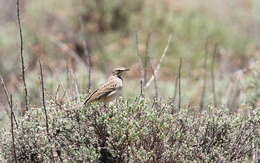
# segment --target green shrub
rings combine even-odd
[[[45,117],[43,110],[40,108],[30,110],[23,118],[19,120],[19,129],[14,129],[17,157],[20,162],[50,162],[53,157],[56,161],[75,162],[188,162],[192,161],[199,162],[244,162],[250,160],[253,147],[252,145],[259,133],[259,117],[259,112],[253,111],[249,117],[237,114],[232,114],[226,111],[225,108],[215,108],[209,107],[208,112],[198,113],[192,108],[183,108],[179,113],[174,105],[162,102],[158,102],[137,98],[133,100],[120,99],[116,102],[106,107],[96,104],[89,106],[82,106],[82,102],[75,101],[62,104],[55,102],[50,102],[47,109],[49,124],[49,135],[46,134]],[[4,158],[10,162],[14,162],[14,156],[12,152],[12,139],[9,131],[4,131],[1,135],[0,142],[1,152]]]

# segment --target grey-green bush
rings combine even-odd
[[[74,101],[63,104],[59,104],[55,101],[49,102],[47,109],[49,124],[49,136],[46,131],[44,110],[42,108],[32,109],[22,118],[19,121],[19,129],[14,128],[16,151],[17,157],[19,162],[50,162],[53,158],[55,161],[74,162],[192,162],[250,162],[255,142],[257,137],[259,138],[259,111],[255,110],[250,110],[250,116],[246,116],[238,113],[230,113],[223,107],[216,108],[208,107],[206,112],[198,113],[198,111],[192,108],[183,108],[178,112],[174,105],[170,103],[152,101],[140,98],[131,100],[121,99],[106,107],[102,105],[95,104],[88,106],[82,106],[82,101]],[[14,161],[11,135],[9,129],[1,132],[0,142],[1,154],[9,163]]]

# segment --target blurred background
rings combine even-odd
[[[93,1],[81,0],[76,1],[68,0],[46,0],[42,1],[28,0],[21,0],[21,18],[24,41],[24,52],[26,71],[26,80],[29,93],[29,101],[31,106],[37,106],[41,104],[40,80],[38,59],[43,63],[46,92],[48,99],[58,96],[59,98],[72,97],[82,94],[87,94],[89,90],[93,90],[105,81],[113,68],[120,66],[130,67],[131,71],[127,74],[125,82],[127,86],[124,92],[124,97],[131,97],[140,95],[140,80],[148,81],[153,74],[151,66],[156,68],[170,36],[172,37],[168,50],[161,63],[161,67],[158,73],[157,80],[159,97],[165,100],[175,97],[175,82],[178,76],[178,68],[180,57],[182,58],[182,105],[200,106],[202,97],[205,105],[212,103],[212,67],[214,71],[216,99],[219,105],[226,105],[235,111],[243,111],[243,106],[249,104],[253,107],[259,106],[259,88],[260,82],[259,68],[260,45],[259,41],[260,35],[260,0],[236,0],[232,1],[218,0],[184,0],[180,1],[174,0],[133,0],[129,1],[115,0],[97,0]],[[20,45],[16,14],[16,6],[15,1],[0,0],[0,73],[3,77],[8,89],[14,96],[14,102],[17,107],[18,114],[24,107],[24,100],[19,51]],[[4,110],[7,109],[6,100],[1,86],[0,89],[0,120],[6,119]],[[148,89],[144,90],[145,96],[153,97],[155,91],[152,83]],[[91,64],[91,85],[89,85],[89,68]],[[147,73],[143,77],[141,67],[145,68]],[[213,55],[215,62],[212,66]]]

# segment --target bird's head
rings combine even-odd
[[[121,67],[113,69],[112,74],[112,75],[116,76],[121,77],[124,72],[129,71],[129,68]]]

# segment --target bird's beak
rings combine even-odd
[[[123,71],[129,71],[131,69],[127,68]]]

